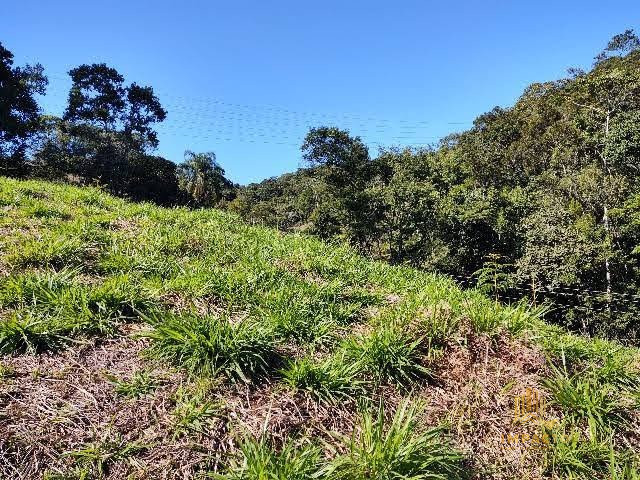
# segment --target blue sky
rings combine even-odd
[[[413,145],[431,143],[450,132],[465,129],[477,115],[497,105],[510,106],[529,83],[560,78],[570,66],[588,67],[611,36],[628,28],[640,28],[640,2],[621,0],[612,5],[601,1],[460,2],[402,1],[181,1],[37,1],[4,2],[0,19],[0,41],[15,54],[17,64],[41,62],[50,78],[49,92],[41,101],[47,113],[61,114],[69,87],[66,71],[81,63],[105,62],[118,69],[128,81],[153,86],[170,115],[161,127],[158,153],[179,162],[185,149],[214,152],[232,180],[245,184],[295,169],[301,164],[299,146],[309,125],[336,124],[364,138],[375,154],[378,145]]]

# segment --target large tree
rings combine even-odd
[[[315,170],[323,179],[329,187],[328,198],[331,198],[331,210],[339,210],[338,215],[324,216],[325,220],[329,218],[338,219],[342,218],[344,223],[344,234],[355,244],[361,248],[366,249],[370,248],[370,238],[374,228],[370,214],[368,210],[370,205],[366,192],[366,187],[371,179],[375,174],[375,166],[371,161],[367,147],[359,137],[352,137],[348,131],[339,129],[335,127],[320,127],[311,129],[306,136],[301,148],[304,160],[312,167],[320,167]]]
[[[104,64],[92,64],[78,66],[69,72],[73,84],[69,92],[68,103],[63,119],[75,125],[85,127],[96,127],[108,132],[120,132],[131,147],[141,151],[157,147],[158,143],[157,136],[153,128],[153,124],[164,121],[167,113],[161,105],[150,86],[143,87],[133,83],[128,86],[124,86],[124,77],[115,69]]]
[[[38,130],[39,126],[40,109],[35,98],[35,94],[44,94],[48,79],[43,75],[43,68],[39,63],[34,66],[14,67],[13,54],[0,43],[0,173],[10,175],[20,176],[25,173],[25,159],[29,141]]]

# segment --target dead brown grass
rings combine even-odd
[[[179,371],[150,363],[140,355],[147,342],[135,335],[139,327],[128,325],[120,337],[77,347],[55,355],[25,356],[5,359],[4,364],[16,371],[13,377],[0,379],[0,478],[41,478],[45,471],[68,472],[79,460],[72,453],[97,444],[137,445],[137,449],[128,457],[106,462],[105,478],[133,478],[182,479],[195,478],[199,472],[219,470],[227,455],[243,435],[268,435],[279,443],[292,436],[303,435],[310,438],[331,440],[330,432],[351,433],[358,420],[356,401],[334,406],[319,404],[303,395],[290,392],[277,382],[263,384],[258,387],[218,384],[207,393],[207,399],[222,406],[220,415],[210,421],[205,431],[175,436],[173,413],[178,389],[190,388],[192,381]],[[436,368],[436,380],[419,388],[413,395],[425,401],[424,427],[435,426],[446,420],[450,425],[454,442],[467,454],[479,478],[541,478],[541,454],[532,448],[504,447],[503,436],[523,431],[523,427],[513,423],[513,395],[528,387],[539,388],[541,376],[545,374],[545,359],[541,353],[521,342],[504,337],[492,338],[469,333],[457,343],[448,345]],[[155,391],[139,398],[126,398],[117,395],[107,374],[126,379],[142,368],[163,380]],[[393,409],[403,396],[393,386],[383,386],[371,396],[374,405],[381,400]],[[494,471],[482,471],[485,465],[494,465]]]

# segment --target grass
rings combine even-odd
[[[67,456],[72,458],[77,467],[76,474],[80,473],[81,477],[88,478],[103,478],[108,475],[111,465],[116,462],[121,460],[125,460],[139,452],[144,450],[144,446],[134,442],[129,442],[119,435],[114,435],[108,437],[84,446],[81,448],[73,451],[67,452]]]
[[[555,368],[554,375],[543,382],[552,395],[553,401],[562,408],[572,425],[580,426],[583,421],[587,423],[590,439],[598,438],[607,433],[612,428],[619,428],[627,424],[626,409],[627,405],[621,396],[621,392],[612,385],[602,381],[598,376],[589,373],[581,372],[572,375]]]
[[[414,478],[459,478],[499,471],[509,459],[500,452],[479,451],[483,436],[503,427],[511,405],[500,386],[525,381],[508,368],[520,361],[520,352],[503,352],[506,345],[524,345],[548,360],[552,375],[529,358],[521,359],[534,370],[523,373],[550,397],[563,429],[541,456],[533,458],[534,469],[511,465],[511,478],[564,478],[635,478],[637,462],[632,452],[640,446],[631,432],[640,427],[637,411],[640,401],[639,350],[595,338],[581,338],[544,322],[545,306],[501,305],[476,290],[460,290],[451,279],[418,270],[365,259],[345,245],[243,224],[235,215],[213,210],[164,209],[149,204],[125,202],[96,189],[33,181],[0,180],[0,365],[7,365],[0,393],[15,410],[2,417],[11,427],[27,402],[34,400],[44,422],[60,405],[38,405],[53,398],[29,396],[53,379],[92,404],[115,395],[119,405],[168,409],[157,424],[159,438],[185,446],[187,453],[207,452],[222,478]],[[142,433],[127,432],[127,440],[99,431],[91,441],[77,439],[66,429],[73,424],[57,421],[55,430],[67,435],[53,439],[45,457],[32,456],[40,477],[43,466],[53,462],[59,472],[73,460],[69,478],[101,478],[114,465],[134,464],[150,469],[141,456]],[[109,352],[117,364],[122,352],[111,352],[128,335],[145,354],[140,371],[115,375],[105,392],[65,377],[67,371]],[[406,400],[407,393],[423,401],[444,402],[437,394],[473,371],[474,396],[460,399],[455,413],[428,406],[422,418],[420,406]],[[459,415],[457,431],[450,437],[438,426],[439,419]],[[163,383],[151,373],[159,365],[170,364],[178,371]],[[357,405],[377,405],[382,397],[386,408],[358,413]],[[210,469],[210,464],[189,459],[193,472]],[[90,378],[104,378],[104,371],[114,371],[110,365]],[[473,417],[489,410],[488,420]],[[0,424],[0,435],[12,434]],[[43,431],[40,423],[27,432]],[[464,396],[464,387],[450,390]],[[580,432],[580,442],[570,435]]]
[[[129,380],[119,378],[109,375],[108,378],[114,385],[114,390],[118,395],[130,398],[138,398],[154,391],[159,385],[159,380],[153,376],[151,372],[144,370],[140,370],[133,373],[133,374]]]
[[[463,455],[452,448],[444,437],[441,429],[432,429],[420,430],[419,425],[420,406],[412,403],[407,399],[401,403],[390,421],[386,421],[384,408],[381,403],[377,413],[365,412],[357,432],[350,437],[342,437],[341,442],[346,453],[337,455],[326,469],[327,478],[338,480],[357,480],[366,478],[377,479],[402,479],[409,478],[417,480],[452,480],[465,478],[465,469],[462,463]]]
[[[365,391],[365,381],[359,378],[360,370],[360,364],[346,362],[344,358],[331,357],[321,361],[308,357],[304,357],[290,362],[281,372],[284,384],[295,391],[302,392],[321,402],[336,403],[341,401],[355,399]]]
[[[223,374],[233,381],[249,382],[267,374],[278,361],[278,357],[270,332],[257,323],[245,320],[234,323],[226,316],[217,316],[199,317],[195,315],[177,315],[166,313],[159,318],[154,316],[152,322],[154,328],[145,335],[153,341],[149,353],[158,359],[169,361],[195,374],[212,375]]]
[[[582,438],[579,432],[572,431],[560,434],[556,431],[551,448],[544,451],[545,473],[554,478],[567,478],[579,480],[590,480],[596,478],[602,478],[626,480],[637,480],[640,476],[639,463],[633,452],[624,450],[616,451],[611,437],[600,439],[593,438],[587,439]]]
[[[193,433],[206,433],[211,425],[213,420],[222,416],[224,406],[217,402],[208,399],[209,387],[206,382],[198,384],[196,388],[191,389],[184,387],[178,388],[175,395],[175,407],[172,413],[172,425],[174,437],[179,437]]]
[[[308,445],[298,446],[293,443],[287,443],[277,451],[265,438],[256,439],[249,437],[242,440],[238,453],[231,461],[229,466],[224,474],[213,477],[228,480],[309,480],[318,476],[321,452],[319,448]]]
[[[415,338],[407,331],[394,324],[382,324],[371,332],[355,336],[347,341],[344,346],[347,356],[353,362],[358,364],[378,382],[392,382],[400,385],[409,386],[422,379],[428,378],[432,372],[422,363],[425,356],[423,349],[424,337]]]
[[[72,327],[58,321],[46,318],[37,318],[30,313],[12,312],[0,321],[0,354],[13,354],[30,353],[34,354],[62,349],[69,342],[68,334]]]

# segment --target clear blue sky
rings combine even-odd
[[[391,145],[430,143],[450,132],[466,128],[477,115],[497,105],[510,106],[529,83],[561,77],[570,66],[588,67],[611,36],[628,28],[640,28],[640,1],[621,0],[612,4],[600,1],[459,1],[455,2],[407,1],[181,1],[23,1],[3,2],[0,18],[0,40],[15,54],[17,64],[40,61],[51,78],[49,91],[42,103],[48,113],[61,114],[70,82],[64,72],[81,63],[105,62],[115,67],[130,81],[153,86],[170,115],[161,128],[159,154],[180,162],[184,150],[213,151],[234,182],[247,183],[296,169],[300,164],[299,146],[309,125],[330,124],[344,127],[364,138],[375,154],[376,144]]]

